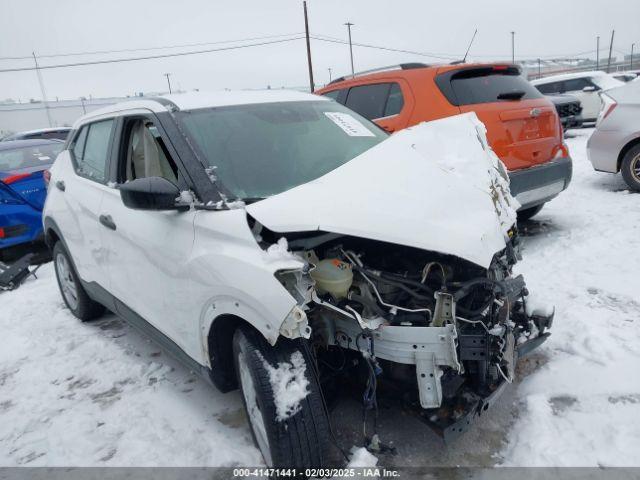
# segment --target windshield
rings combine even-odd
[[[263,198],[280,193],[318,178],[346,163],[385,139],[388,135],[373,124],[356,113],[333,101],[303,101],[229,106],[180,112],[180,118],[189,136],[196,145],[207,167],[214,167],[213,173],[219,182],[237,198],[248,199]]]
[[[19,148],[8,150],[0,150],[0,171],[4,171],[41,166],[46,166],[52,163],[65,146],[61,141],[60,143],[39,145]]]

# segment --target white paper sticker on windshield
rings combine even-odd
[[[344,131],[347,135],[357,137],[374,137],[375,135],[359,121],[348,113],[336,112],[324,112],[325,115]]]
[[[46,161],[50,160],[50,157],[48,156],[39,156],[38,159],[42,161]]]

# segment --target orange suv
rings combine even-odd
[[[519,67],[507,64],[458,64],[429,66],[417,62],[358,73],[353,76],[338,78],[317,93],[331,98],[373,121],[386,131],[393,132],[422,122],[474,111],[487,128],[487,136],[494,151],[507,167],[511,182],[511,192],[520,201],[519,219],[527,219],[539,212],[543,205],[568,187],[572,173],[572,162],[563,139],[562,127],[553,104],[535,89],[521,74]]]

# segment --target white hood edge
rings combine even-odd
[[[272,231],[280,233],[318,230],[393,243],[456,256],[488,269],[494,254],[505,248],[508,230],[515,224],[518,202],[511,196],[505,167],[488,145],[485,128],[473,112],[417,125],[399,132],[340,167],[315,180],[246,207],[247,212]]]

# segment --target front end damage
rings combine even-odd
[[[518,239],[515,224],[518,203],[510,194],[506,170],[487,143],[485,128],[472,113],[427,123],[401,132],[321,178],[247,207],[251,229],[262,248],[284,251],[298,259],[301,268],[277,271],[276,277],[298,302],[280,328],[282,336],[308,338],[315,352],[323,388],[340,379],[359,385],[365,412],[376,410],[379,384],[449,440],[466,430],[474,418],[484,412],[513,380],[517,359],[547,340],[554,312],[535,308],[522,276],[511,271],[518,258]]]
[[[468,429],[474,418],[486,410],[514,379],[516,360],[546,340],[554,312],[535,313],[527,304],[529,295],[522,275],[512,276],[512,267],[516,260],[515,235],[505,250],[496,255],[490,267],[485,269],[464,260],[441,254],[351,237],[337,237],[317,246],[320,235],[290,240],[299,247],[295,252],[305,264],[299,271],[279,271],[278,278],[300,303],[283,323],[280,333],[288,337],[302,336],[309,339],[316,355],[322,379],[334,379],[341,376],[362,384],[365,410],[377,409],[375,396],[378,384],[382,383],[404,402],[405,407],[417,414],[448,441]]]

